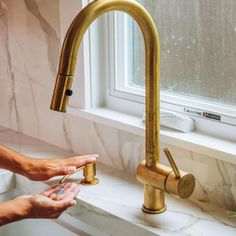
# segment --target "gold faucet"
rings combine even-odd
[[[137,168],[137,179],[144,184],[144,200],[143,211],[149,213],[162,213],[166,208],[164,198],[164,192],[176,195],[182,198],[188,198],[192,193],[195,186],[195,179],[193,175],[179,171],[169,151],[164,149],[172,168],[161,164],[159,160],[160,152],[160,61],[160,48],[157,30],[154,22],[148,12],[140,4],[133,0],[95,0],[89,4],[76,16],[68,30],[63,44],[58,72],[51,104],[51,109],[57,111],[66,112],[66,108],[68,103],[69,98],[72,94],[71,87],[74,75],[78,51],[80,44],[85,32],[94,20],[101,15],[110,11],[121,11],[126,13],[132,17],[138,24],[141,29],[145,41],[146,63],[146,160],[140,163]]]

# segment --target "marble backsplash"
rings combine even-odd
[[[49,107],[55,79],[59,57],[60,49],[59,0],[0,0],[0,87],[1,91],[0,98],[0,124],[26,134],[78,153],[100,153],[99,161],[113,166],[124,171],[134,173],[138,162],[144,159],[144,152],[145,148],[144,137],[139,136],[74,116],[50,111]],[[162,143],[161,146],[169,146],[179,167],[194,174],[197,180],[197,187],[191,199],[218,205],[227,209],[236,210],[236,166],[232,164],[218,160],[182,149],[175,146],[166,145]],[[162,160],[167,164],[166,159],[163,155]]]

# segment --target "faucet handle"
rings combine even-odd
[[[193,192],[195,187],[195,177],[191,174],[178,169],[178,168],[168,148],[165,148],[164,151],[168,159],[172,169],[173,169],[173,172],[169,173],[166,180],[165,181],[165,191],[168,193],[176,195],[183,199],[185,199],[189,197]]]
[[[165,148],[164,151],[165,155],[166,155],[169,162],[175,174],[176,179],[177,178],[180,178],[180,173],[178,168],[168,148]]]

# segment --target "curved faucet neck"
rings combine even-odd
[[[110,11],[121,11],[126,13],[132,17],[138,24],[143,34],[145,44],[146,70],[146,166],[156,166],[159,162],[159,134],[160,116],[159,112],[160,104],[160,50],[158,34],[155,24],[149,14],[140,4],[133,0],[94,0],[94,1],[81,10],[79,14],[74,19],[65,37],[61,54],[60,62],[57,79],[54,90],[54,94],[52,100],[51,109],[59,111],[66,111],[66,107],[68,103],[68,96],[66,93],[71,87],[72,81],[75,71],[77,57],[80,44],[85,32],[94,20],[101,15]]]

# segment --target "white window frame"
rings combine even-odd
[[[161,92],[161,109],[169,110],[175,112],[185,115],[191,118],[195,121],[197,131],[222,138],[226,138],[230,140],[236,141],[236,109],[232,106],[210,102],[193,97],[183,96],[162,91]],[[107,85],[109,89],[107,94],[105,103],[107,108],[139,116],[144,112],[144,92],[140,89],[136,88],[136,95],[132,90],[128,91],[126,87],[123,92],[116,88],[116,80],[119,79],[123,81],[128,76],[133,72],[126,66],[121,67],[122,72],[124,72],[124,75],[119,74],[118,78],[116,72],[116,60],[118,60],[116,54],[117,47],[115,38],[114,38],[116,29],[115,16],[114,13],[109,15],[107,24],[109,41],[109,50],[107,53],[109,60],[109,77]],[[124,42],[123,45],[128,45],[125,41],[129,40],[126,32],[128,29],[129,20],[126,19],[122,22],[125,26],[121,27],[124,33],[119,32],[119,36],[119,41]],[[126,62],[124,64],[129,65],[126,55],[122,55],[122,60]],[[130,52],[130,48],[123,48],[124,52]],[[124,35],[124,39],[120,37],[122,35]],[[120,48],[122,48],[120,44]]]
[[[135,118],[137,126],[139,127],[138,120],[141,120],[142,113],[144,112],[144,98],[141,94],[135,95],[114,90],[114,80],[108,78],[114,78],[115,68],[114,70],[115,58],[114,47],[114,14],[110,13],[109,18],[105,16],[103,22],[103,29],[109,30],[100,31],[101,35],[98,35],[97,23],[90,28],[86,34],[79,52],[79,59],[77,67],[77,73],[79,78],[75,78],[73,84],[74,90],[79,90],[79,93],[76,91],[70,101],[70,107],[88,112],[94,109],[101,108],[118,111],[127,114],[131,114],[140,118]],[[236,142],[236,121],[235,123],[236,112],[234,108],[211,104],[204,101],[174,95],[161,91],[161,108],[181,113],[194,119],[196,123],[196,131]],[[212,120],[203,116],[204,112],[220,115],[222,122]],[[61,17],[61,36],[62,40],[69,25],[65,25],[63,17]],[[79,3],[75,0],[68,0],[73,3],[70,11],[78,14],[78,9],[73,10],[75,5]],[[105,42],[102,47],[104,51],[103,58],[98,53],[96,49],[101,47],[100,42]],[[88,4],[89,0],[83,0],[78,4],[83,7]],[[61,0],[61,5],[69,5],[68,2]],[[68,18],[68,12],[61,14]],[[72,15],[68,21],[68,24],[75,15]],[[65,12],[65,8],[61,6],[62,12]],[[123,118],[119,117],[119,125]],[[132,122],[130,118],[128,125],[131,125]],[[104,65],[99,67],[99,61]],[[103,110],[102,114],[109,114]],[[87,116],[79,112],[83,117]],[[125,125],[119,127],[129,127]],[[94,113],[93,114],[97,113],[97,109]],[[116,115],[114,115],[113,120]]]
[[[130,47],[128,47],[129,43],[132,39],[129,38],[129,30],[132,23],[131,19],[126,15],[122,16],[113,12],[109,15],[108,19],[109,35],[110,41],[109,39],[110,46],[109,44],[110,64],[110,92],[111,96],[114,96],[124,98],[138,102],[144,103],[144,89],[136,87],[135,89],[131,87],[128,83],[128,77],[132,77],[132,64],[131,66],[132,51]],[[115,23],[118,19],[121,24],[121,29],[117,29],[117,24]],[[118,55],[117,49],[118,49],[124,52],[120,57],[116,56]],[[120,64],[119,70],[117,70],[116,64]],[[113,36],[117,36],[118,37],[117,41]]]

